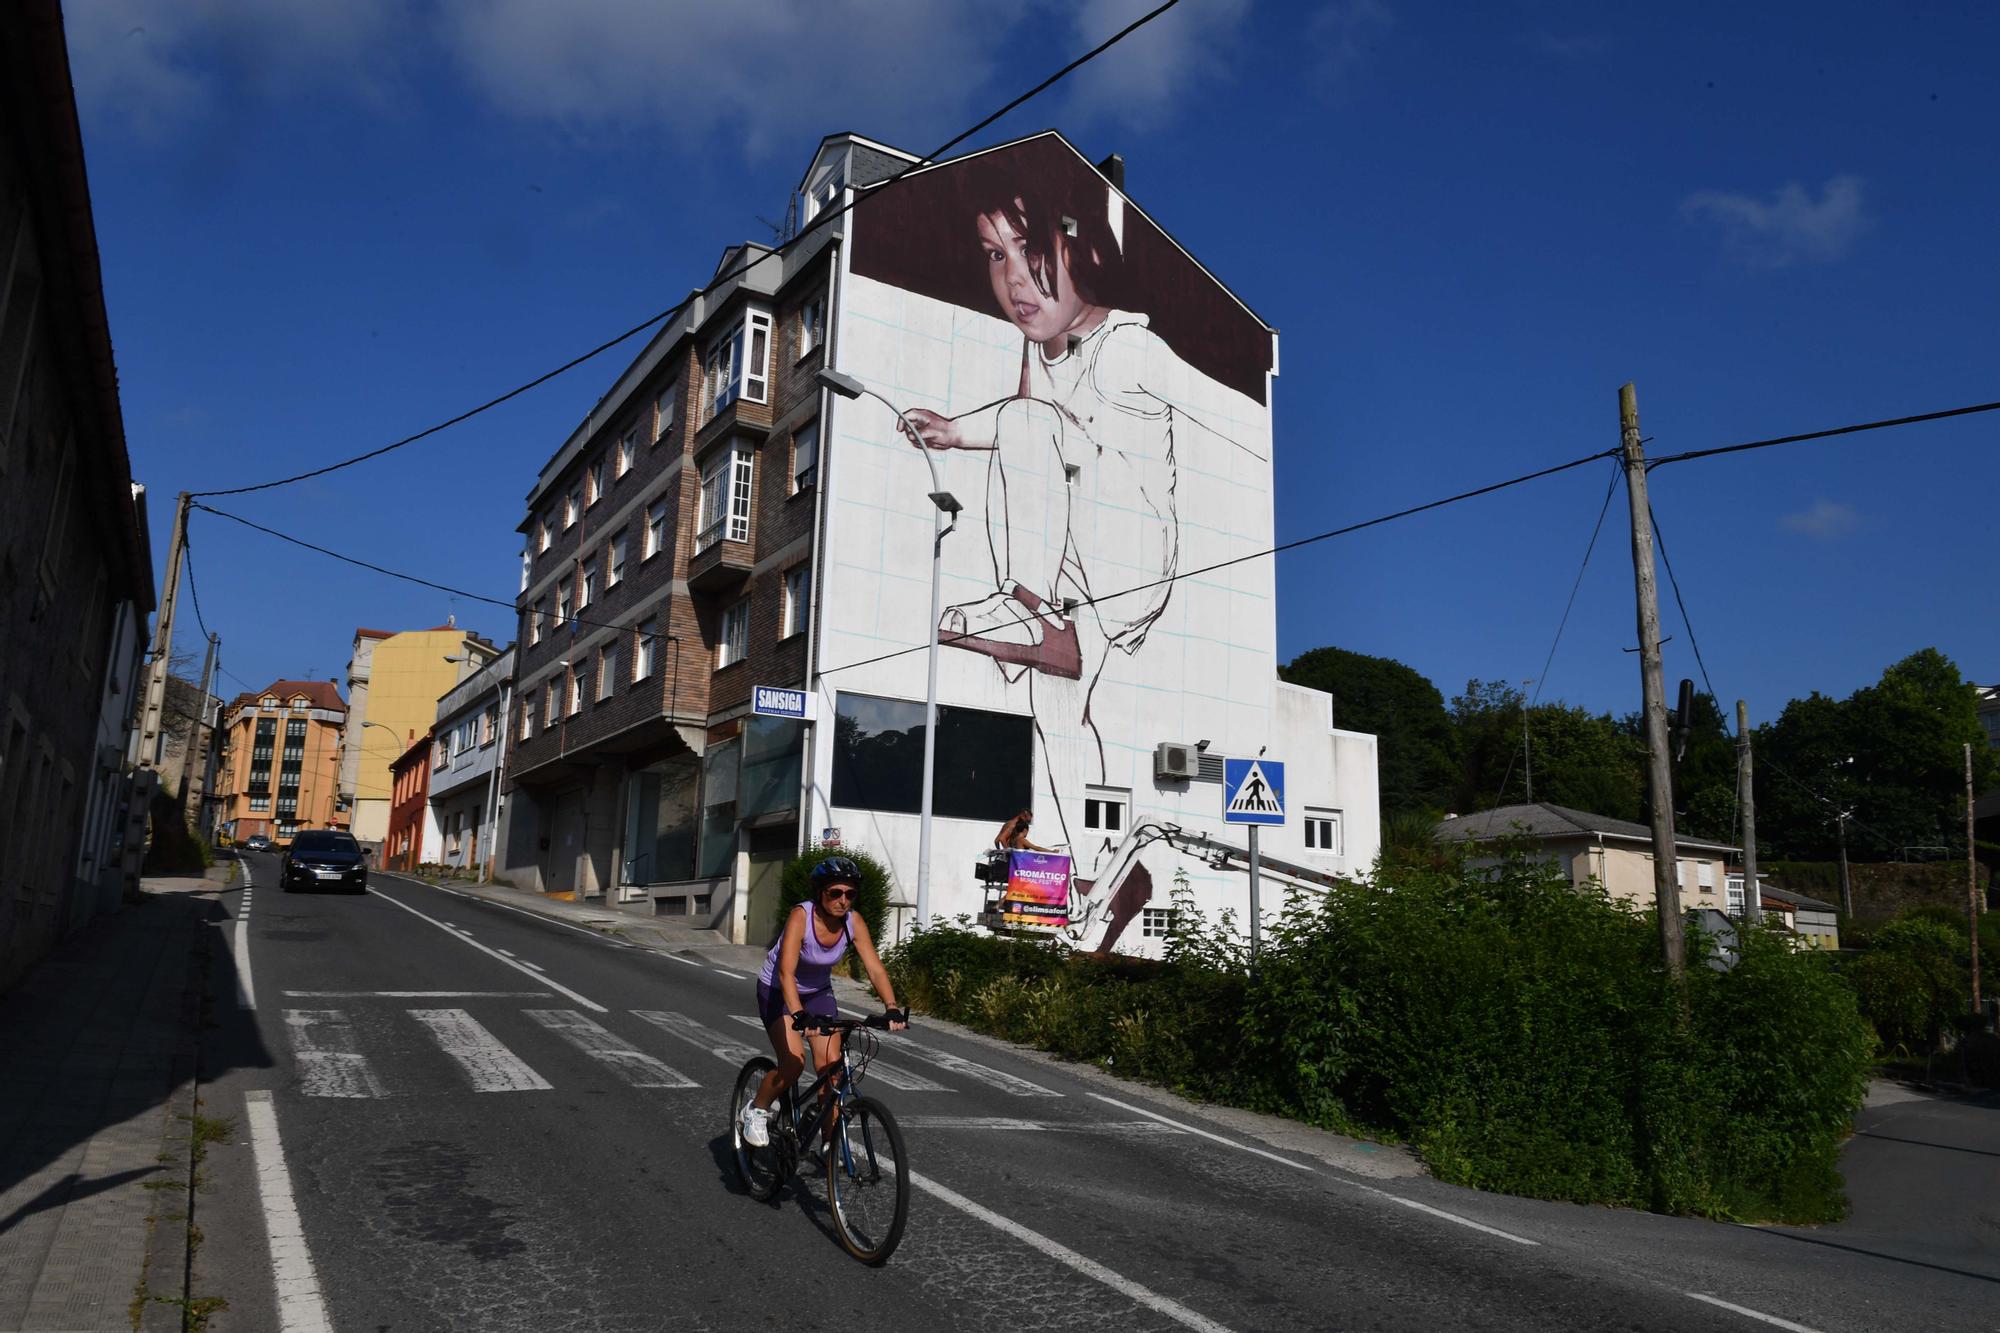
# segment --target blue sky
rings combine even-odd
[[[984,134],[984,143],[1055,125],[1091,156],[1122,152],[1133,197],[1283,333],[1276,410],[1279,538],[1298,537],[1615,445],[1617,385],[1633,379],[1653,454],[2000,399],[1998,9],[1988,4],[1698,4],[1651,12],[1554,0],[1483,5],[1347,0],[1321,6],[1187,0],[1140,36]],[[974,5],[938,0],[778,0],[753,8],[631,0],[347,0],[69,0],[68,23],[134,473],[150,487],[161,554],[174,493],[264,481],[383,444],[525,380],[685,295],[731,242],[768,236],[821,134],[850,129],[918,151],[934,147],[1150,6],[1129,0]],[[1992,613],[1996,414],[1657,470],[1653,497],[1716,689],[1762,720],[1807,691],[1846,694],[1910,651],[1935,644],[1981,681],[2000,680],[2000,618]],[[1538,678],[1610,476],[1610,462],[1279,558],[1281,655],[1329,644],[1405,660],[1453,695],[1468,678]],[[382,461],[224,505],[333,548],[503,598],[512,596],[523,499],[537,471],[623,362],[616,353],[503,408]],[[452,615],[504,642],[512,615],[355,571],[201,514],[192,532],[201,603],[235,681],[341,672],[354,626],[423,627]],[[1637,705],[1629,538],[1618,494],[1546,684],[1547,696],[1621,713]],[[1667,602],[1668,679],[1696,674],[1686,631]]]

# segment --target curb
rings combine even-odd
[[[149,1235],[139,1290],[144,1299],[137,1324],[142,1333],[182,1333],[191,1290],[195,1199],[194,1122],[199,1098],[199,1032],[206,1003],[210,944],[204,932],[191,932],[189,972],[180,1005],[181,1030],[172,1062],[172,1085],[166,1103],[161,1142],[163,1157],[171,1157],[167,1170],[182,1183],[178,1208],[170,1207],[173,1191],[163,1190]]]

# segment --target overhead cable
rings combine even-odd
[[[2000,401],[1996,401],[1791,435],[1678,453],[1648,460],[1648,470],[1670,464],[1846,435],[1966,416],[2000,410]]]

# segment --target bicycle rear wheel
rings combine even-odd
[[[900,1242],[907,1218],[910,1190],[901,1131],[887,1108],[870,1097],[856,1097],[844,1107],[826,1150],[828,1194],[835,1227],[844,1247],[856,1258],[873,1265],[885,1263]]]
[[[776,1067],[771,1058],[755,1057],[745,1062],[734,1085],[728,1107],[728,1131],[738,1175],[751,1197],[760,1202],[769,1200],[782,1185],[786,1174],[781,1150],[780,1111],[776,1105],[771,1110],[769,1145],[757,1147],[745,1142],[741,1121],[741,1110],[751,1101],[765,1077]]]

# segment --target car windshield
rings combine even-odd
[[[304,831],[295,836],[292,846],[293,852],[335,852],[358,853],[359,848],[354,838],[346,833],[334,831]]]

